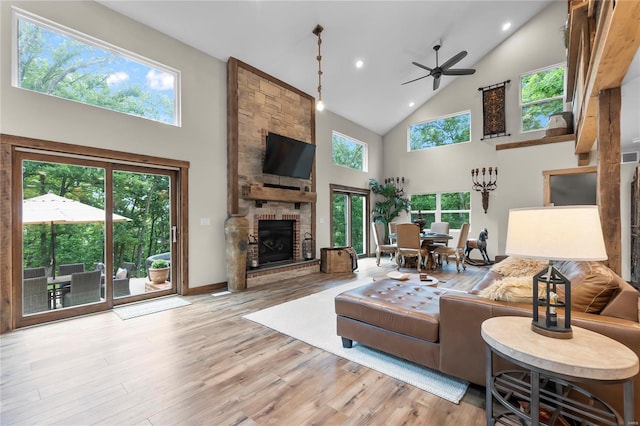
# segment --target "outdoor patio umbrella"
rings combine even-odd
[[[22,218],[23,224],[50,224],[51,228],[51,257],[52,275],[55,279],[55,224],[74,224],[100,222],[105,222],[105,211],[95,207],[70,199],[59,196],[52,193],[23,200],[23,205]],[[132,219],[113,213],[113,222],[122,221],[129,221]]]

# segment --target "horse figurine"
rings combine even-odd
[[[465,247],[465,257],[469,260],[469,255],[472,250],[476,248],[480,251],[485,264],[490,264],[491,262],[486,250],[488,235],[488,231],[485,227],[480,233],[478,239],[467,239]]]

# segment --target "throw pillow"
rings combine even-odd
[[[548,266],[548,261],[536,259],[513,257],[508,257],[502,261],[493,265],[491,269],[492,271],[505,276],[528,276],[530,277],[538,273]]]
[[[513,277],[506,277],[502,279],[496,280],[488,287],[480,291],[479,296],[493,300],[521,303],[533,303],[533,282],[532,277],[522,276],[515,276]],[[544,296],[545,292],[545,288],[538,288],[539,296]]]
[[[115,275],[116,279],[123,279],[127,277],[127,270],[123,268],[118,268],[118,269]]]
[[[580,275],[580,279],[573,279],[571,282],[571,303],[572,309],[581,312],[598,314],[604,309],[611,299],[617,292],[619,288],[616,274],[603,264],[599,262],[580,262],[586,273]],[[558,295],[561,300],[564,300],[564,286],[558,286]]]

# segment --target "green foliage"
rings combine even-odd
[[[113,249],[114,266],[128,261],[142,266],[147,256],[170,251],[170,187],[169,176],[135,172],[113,171],[113,212],[126,217],[131,221],[113,223],[113,248],[106,248],[105,223],[55,224],[55,253],[57,265],[68,263],[85,263],[86,267],[92,269],[95,262],[105,263],[105,250]],[[35,161],[23,161],[23,193],[25,199],[50,192],[105,210],[105,172],[104,168]],[[23,226],[23,267],[46,266],[50,265],[52,229],[50,225],[27,224]],[[132,275],[136,276],[139,270],[134,270]]]
[[[408,198],[403,197],[398,195],[396,186],[392,184],[380,184],[376,179],[370,179],[369,183],[371,191],[383,199],[375,201],[374,208],[372,209],[373,221],[381,222],[387,225],[400,215],[402,211],[409,213],[410,202]]]
[[[364,230],[366,229],[365,218],[365,197],[360,195],[352,194],[334,194],[332,199],[333,243],[334,247],[348,246],[347,232],[351,234],[350,246],[359,254],[365,252],[364,241]],[[349,225],[351,229],[346,229]]]
[[[332,156],[333,164],[339,165],[359,170],[364,170],[364,164],[365,146],[334,132],[332,136]]]
[[[168,123],[174,123],[174,104],[168,96],[139,83],[129,83],[111,87],[108,83],[109,77],[115,75],[119,69],[134,62],[119,55],[95,47],[24,20],[19,20],[18,59],[18,79],[20,87],[42,93]]]
[[[523,131],[537,130],[545,128],[548,122],[548,118],[551,114],[563,112],[564,78],[565,66],[558,67],[527,75],[522,77],[520,82],[522,111],[522,125]]]
[[[150,268],[154,269],[158,269],[167,268],[170,266],[169,262],[163,259],[157,259],[153,261],[150,267]]]
[[[415,220],[419,215],[414,212],[420,211],[426,222],[425,227],[429,228],[436,219],[437,201],[438,195],[440,198],[440,221],[449,223],[451,229],[460,229],[463,223],[469,223],[470,197],[470,192],[453,192],[449,193],[411,195],[411,204],[412,210],[411,221]],[[456,212],[456,210],[465,210],[468,212]]]
[[[417,150],[459,143],[470,141],[470,113],[464,113],[458,115],[436,120],[426,122],[410,126],[410,150]]]

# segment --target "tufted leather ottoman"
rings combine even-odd
[[[354,340],[365,345],[418,363],[433,368],[438,368],[439,360],[439,297],[443,290],[424,285],[417,281],[400,281],[389,279],[385,279],[338,294],[335,299],[335,309],[337,316],[337,334],[341,336],[344,348],[350,348]]]

